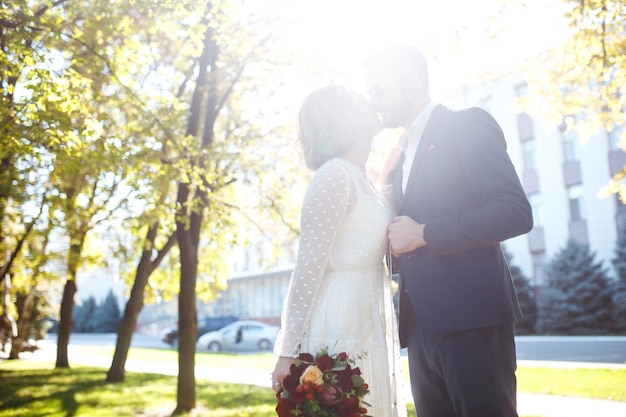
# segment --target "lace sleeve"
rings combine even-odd
[[[331,161],[317,170],[305,195],[301,212],[301,230],[297,260],[290,281],[281,316],[281,327],[275,344],[274,353],[279,356],[295,357],[300,353],[302,342],[307,336],[307,330],[313,304],[317,296],[324,274],[328,267],[332,249],[338,229],[352,201],[349,174],[345,167]]]

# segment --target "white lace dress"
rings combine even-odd
[[[303,351],[314,354],[327,346],[331,355],[344,351],[354,355],[366,351],[366,358],[356,361],[371,392],[364,400],[369,403],[368,414],[374,417],[406,417],[405,402],[401,395],[400,361],[394,310],[392,305],[389,275],[384,265],[384,258],[387,248],[386,230],[393,214],[387,202],[376,193],[365,173],[360,168],[345,160],[336,158],[327,162],[315,172],[304,199],[301,216],[301,231],[298,255],[283,308],[281,328],[274,349],[276,355],[294,357]]]

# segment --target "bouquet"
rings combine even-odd
[[[276,409],[278,417],[367,417],[367,409],[362,405],[370,405],[361,400],[369,391],[368,386],[362,378],[360,368],[351,366],[355,363],[354,358],[343,352],[330,356],[328,350],[324,349],[314,357],[307,353],[300,354],[296,363],[292,364],[290,371],[283,381],[282,388],[277,394],[278,403]]]

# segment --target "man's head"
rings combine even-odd
[[[366,80],[370,102],[380,114],[386,128],[408,127],[430,100],[429,91],[428,69],[425,57],[418,49],[409,45],[394,45],[381,50],[367,59],[365,63],[366,71]]]

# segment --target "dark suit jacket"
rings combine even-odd
[[[531,208],[506,150],[506,144],[502,130],[492,116],[478,107],[454,112],[438,104],[433,111],[420,140],[404,196],[401,190],[401,172],[396,172],[394,178],[394,198],[397,215],[407,215],[419,223],[425,224],[425,238],[427,246],[401,256],[399,261],[401,278],[400,301],[400,337],[404,346],[404,328],[412,322],[411,313],[432,333],[445,333],[511,322],[522,317],[510,273],[499,243],[512,237],[529,232],[533,226]],[[413,311],[407,310],[403,297],[409,297]]]

